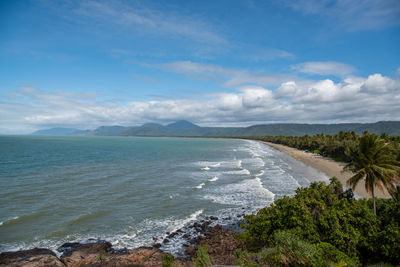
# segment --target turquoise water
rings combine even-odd
[[[165,237],[166,233],[180,228],[191,221],[213,215],[220,219],[215,223],[227,224],[243,211],[252,212],[285,195],[291,195],[298,186],[306,186],[313,180],[327,180],[326,176],[294,159],[261,143],[245,140],[186,138],[90,137],[0,136],[0,251],[42,247],[56,248],[65,242],[80,241],[96,238],[110,240],[116,248],[131,247],[154,244],[153,237]],[[185,240],[177,235],[175,241],[163,245],[162,249],[179,254]]]

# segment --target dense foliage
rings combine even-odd
[[[374,192],[376,187],[382,190],[384,186],[389,189],[393,186],[394,180],[400,175],[400,163],[395,158],[392,146],[383,139],[374,134],[365,133],[360,139],[358,145],[354,147],[347,147],[346,154],[349,158],[349,162],[343,170],[350,171],[354,174],[346,183],[352,187],[353,191],[360,181],[365,181],[365,189],[371,194],[374,208],[374,214],[376,214],[376,209],[375,196]]]
[[[249,252],[238,253],[238,257],[244,265],[250,266],[254,264],[275,266],[279,265],[304,266],[320,266],[329,265],[334,263],[340,266],[357,266],[361,264],[384,262],[395,264],[400,264],[400,201],[393,199],[377,199],[377,216],[374,216],[371,200],[360,199],[356,200],[347,192],[343,192],[342,186],[336,178],[332,178],[329,186],[322,183],[313,183],[307,188],[300,188],[296,190],[296,195],[292,197],[285,197],[276,201],[270,206],[262,209],[255,215],[246,216],[246,222],[242,227],[246,230],[242,234],[242,238]]]
[[[313,152],[317,149],[319,154],[330,157],[336,160],[348,162],[350,158],[346,151],[347,147],[353,148],[359,144],[360,136],[353,131],[351,132],[342,132],[342,131],[335,135],[329,135],[319,134],[312,136],[304,135],[306,136],[270,136],[250,137],[250,138],[284,145],[303,150],[307,150]],[[389,136],[386,134],[379,135],[385,142],[390,143],[393,148],[393,152],[398,161],[400,159],[400,136]]]

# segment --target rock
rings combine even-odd
[[[153,247],[158,248],[162,247],[161,246],[161,244],[159,243],[155,243],[153,246]]]
[[[218,220],[218,217],[214,216],[210,216],[210,219],[213,220]]]
[[[12,252],[5,252],[0,254],[0,266],[12,266],[16,267],[23,266],[32,267],[34,266],[37,267],[47,266],[62,267],[66,266],[59,260],[54,252],[48,249],[40,248],[33,248],[35,249]]]
[[[80,262],[84,259],[88,261],[97,261],[95,262],[101,261],[104,256],[110,252],[112,247],[111,243],[107,242],[102,243],[86,244],[82,244],[75,246],[72,250],[65,252],[61,258],[61,260],[65,265],[70,266],[81,266]]]
[[[122,248],[124,249],[113,249],[108,253],[120,255],[129,254],[129,252],[130,250],[126,248]]]
[[[190,238],[190,234],[186,233],[188,234],[184,234],[183,237],[183,238],[187,239]]]
[[[192,257],[195,256],[196,250],[197,249],[193,246],[189,246],[186,250],[186,253],[190,256]]]
[[[67,252],[69,252],[77,248],[82,245],[81,243],[77,242],[68,242],[66,243],[65,243],[58,248],[57,247],[57,251],[63,253],[63,254]]]
[[[169,234],[167,237],[171,239],[172,238],[177,235],[179,234],[176,232],[172,232],[174,233]]]
[[[163,241],[164,244],[169,243],[171,241],[168,239],[166,237]]]
[[[205,237],[200,240],[198,244],[201,245],[206,243],[209,247],[208,252],[211,258],[214,265],[234,265],[236,258],[234,252],[236,249],[241,248],[241,243],[237,237],[238,233],[228,230],[223,229],[219,224],[214,227],[208,227]]]

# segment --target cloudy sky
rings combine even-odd
[[[400,120],[400,0],[302,0],[296,1],[282,0],[260,1],[243,0],[193,1],[123,1],[84,1],[22,0],[0,2],[0,134],[24,134],[40,129],[55,127],[72,127],[82,129],[92,129],[102,125],[117,125],[132,126],[149,122],[168,123],[182,118],[203,126],[247,126],[253,124],[284,122],[299,123],[374,122],[381,120]]]

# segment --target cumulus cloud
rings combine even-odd
[[[348,78],[338,83],[328,79],[313,81],[303,81],[295,80],[284,82],[274,91],[261,86],[246,86],[238,87],[235,93],[216,93],[196,99],[166,99],[140,102],[134,101],[124,104],[107,101],[100,101],[96,94],[76,94],[71,92],[57,91],[47,93],[32,87],[23,87],[16,91],[9,94],[0,101],[0,133],[28,133],[37,129],[61,126],[67,126],[85,129],[91,129],[103,125],[122,125],[127,126],[141,124],[147,122],[168,122],[181,119],[186,119],[202,125],[246,125],[258,123],[285,122],[312,123],[355,122],[371,122],[381,120],[400,120],[400,80],[384,76],[380,74],[374,74],[365,78],[359,77]]]
[[[291,66],[292,69],[303,73],[322,75],[335,75],[341,77],[343,77],[353,73],[356,71],[355,68],[349,65],[343,63],[327,61],[328,62],[307,62],[294,65]]]

